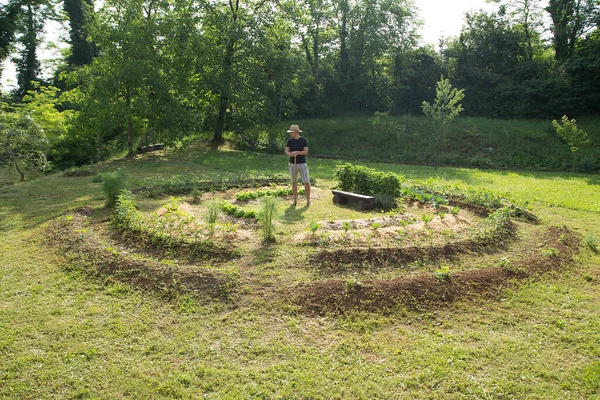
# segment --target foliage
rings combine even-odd
[[[338,186],[341,190],[351,192],[367,195],[387,195],[394,199],[400,195],[400,184],[405,178],[396,174],[383,172],[370,168],[358,165],[344,164],[337,167],[336,174],[336,178],[338,182]]]
[[[208,210],[207,221],[211,227],[211,229],[213,228],[217,221],[219,213],[220,213],[221,209],[221,202],[216,199],[211,200],[208,205]]]
[[[115,204],[118,196],[120,192],[124,189],[125,185],[125,179],[126,175],[124,170],[118,170],[111,172],[107,172],[99,174],[102,184],[102,189],[104,194],[105,202],[105,206],[108,208],[113,207]]]
[[[184,194],[190,193],[193,191],[202,191],[223,190],[231,188],[243,188],[267,186],[271,184],[280,184],[289,182],[289,176],[282,174],[256,174],[251,177],[244,173],[232,174],[216,174],[208,178],[207,177],[191,173],[180,174],[169,177],[159,176],[147,177],[143,179],[140,186],[137,191],[149,196]]]
[[[570,120],[565,114],[559,123],[556,119],[552,123],[558,135],[570,146],[570,149],[573,154],[573,162],[572,166],[574,172],[575,170],[575,154],[583,144],[589,143],[588,133],[578,128],[575,118]]]
[[[445,266],[438,269],[434,272],[435,277],[439,280],[442,281],[446,281],[450,280],[451,277],[448,266]]]
[[[292,194],[292,188],[279,188],[277,189],[271,189],[251,191],[238,192],[235,196],[237,201],[247,201],[253,199],[255,199],[266,196],[276,197],[280,197]],[[302,188],[298,190],[300,194],[304,194],[304,189]]]
[[[447,130],[447,125],[458,116],[463,109],[461,103],[464,97],[464,89],[459,90],[452,87],[449,80],[442,77],[438,82],[436,88],[436,96],[433,104],[423,101],[422,108],[424,114],[432,118],[436,134],[434,138],[433,146],[437,148],[438,154],[445,145]],[[437,166],[437,155],[433,165]]]
[[[263,234],[263,242],[267,243],[275,241],[274,232],[274,221],[277,216],[278,212],[278,199],[272,196],[266,196],[263,201],[261,210],[258,214],[258,219],[261,225]]]
[[[46,156],[49,146],[48,140],[42,128],[33,120],[29,114],[10,109],[5,103],[0,103],[0,166],[13,165],[20,175],[22,182],[26,177],[18,165],[21,164],[27,168],[32,169],[36,169],[43,172],[49,171],[50,165],[47,161]]]
[[[584,238],[584,245],[592,251],[593,253],[598,254],[600,251],[599,247],[600,241],[597,236],[591,235],[589,235]]]
[[[224,212],[228,214],[239,218],[250,219],[256,219],[257,215],[255,211],[247,211],[227,201],[223,201],[221,204],[221,208]]]

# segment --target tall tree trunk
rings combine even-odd
[[[69,17],[71,54],[67,60],[69,64],[77,66],[87,65],[91,63],[96,51],[96,45],[88,40],[89,35],[88,30],[93,18],[94,8],[94,0],[64,0],[64,9]]]
[[[21,181],[24,181],[24,174],[20,169],[18,165],[18,163],[16,159],[14,159],[13,162],[15,167],[17,171],[20,175],[21,177]]]
[[[17,61],[18,79],[18,84],[19,88],[17,93],[20,99],[32,88],[31,82],[37,80],[40,68],[40,64],[37,58],[37,30],[35,18],[35,12],[30,2],[28,2],[27,7],[26,33],[23,38],[23,43],[24,48],[21,52],[21,58]]]
[[[228,44],[223,65],[223,80],[221,83],[221,91],[219,101],[219,106],[217,118],[214,131],[213,142],[220,143],[223,141],[223,134],[225,127],[225,122],[230,100],[231,84],[231,75],[233,64],[235,41],[234,37],[232,37]]]
[[[235,5],[232,0],[229,0],[229,4],[232,18],[232,27],[229,40],[227,46],[223,63],[223,68],[221,80],[221,87],[219,99],[219,106],[217,118],[215,125],[213,140],[214,143],[221,143],[223,140],[223,134],[225,127],[226,118],[229,106],[232,81],[231,83],[231,78],[233,67],[234,51],[238,33],[238,20],[239,0],[235,0]]]
[[[134,155],[133,146],[133,126],[132,117],[131,102],[131,98],[129,90],[127,89],[126,97],[127,109],[127,138],[128,156],[130,157]]]

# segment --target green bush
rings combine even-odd
[[[401,182],[404,181],[404,177],[393,173],[388,173],[376,170],[371,168],[349,164],[345,164],[338,167],[336,171],[336,177],[338,181],[338,186],[341,190],[368,195],[386,195],[396,199],[400,194]]]

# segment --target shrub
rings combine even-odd
[[[394,197],[386,194],[377,193],[376,195],[375,193],[375,201],[376,207],[377,207],[386,211],[393,209],[397,206],[397,205],[396,201]]]
[[[338,167],[336,171],[336,177],[338,181],[338,185],[341,190],[358,193],[366,195],[386,195],[396,199],[400,194],[400,186],[402,181],[404,181],[404,177],[393,173],[387,173],[366,167],[349,164],[345,164]]]

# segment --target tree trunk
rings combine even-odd
[[[17,171],[20,174],[21,178],[22,183],[24,180],[24,174],[20,169],[18,165],[17,160],[13,160],[14,165]]]
[[[213,142],[220,143],[223,141],[223,132],[225,128],[225,123],[229,105],[231,86],[231,74],[233,66],[233,61],[235,42],[234,34],[233,33],[228,44],[223,65],[222,86],[219,102],[219,107],[217,119],[214,132]]]

